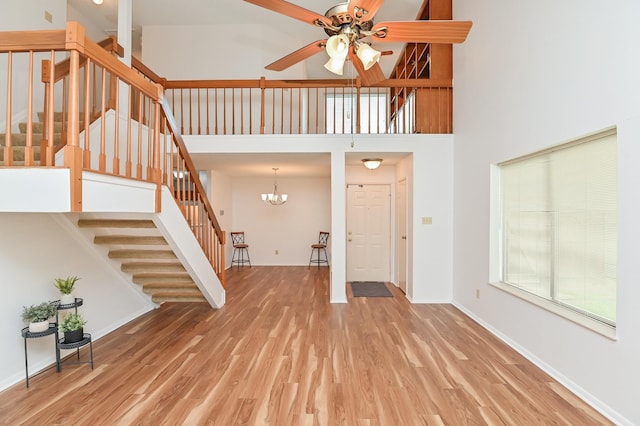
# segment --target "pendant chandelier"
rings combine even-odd
[[[287,202],[288,194],[281,194],[278,192],[277,181],[277,172],[280,168],[271,168],[274,172],[274,182],[273,189],[272,193],[265,193],[261,194],[261,198],[263,202],[268,203],[272,205],[281,205]]]

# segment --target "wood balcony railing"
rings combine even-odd
[[[359,77],[354,80],[267,80],[263,77],[258,80],[211,80],[175,81],[160,79],[182,135],[311,134],[392,133],[451,133],[451,81],[415,80],[386,80],[374,87],[362,87]],[[422,96],[422,102],[418,104],[406,101],[417,94]]]
[[[363,86],[359,77],[347,80],[267,80],[263,77],[257,80],[168,80],[157,75],[136,58],[132,58],[132,66],[150,81],[162,86],[182,135],[240,135],[263,134],[328,134],[393,133],[399,134],[420,133],[452,133],[452,82],[450,78],[438,79],[422,78],[418,75],[385,80],[373,86]]]
[[[4,123],[0,120],[0,167],[64,167],[71,171],[71,211],[82,212],[82,171],[90,171],[157,184],[156,211],[160,211],[160,190],[163,185],[169,188],[215,271],[224,283],[224,253],[225,235],[216,218],[163,94],[163,88],[123,63],[114,56],[117,46],[113,43],[104,43],[107,49],[85,37],[83,26],[70,21],[64,30],[0,32],[0,111],[4,108]]]

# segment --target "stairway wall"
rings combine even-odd
[[[52,285],[54,278],[76,275],[81,278],[76,285],[76,296],[84,298],[84,305],[78,309],[87,319],[86,331],[91,332],[95,340],[155,307],[153,303],[107,264],[107,259],[100,257],[90,243],[80,237],[79,233],[68,232],[74,215],[35,213],[0,213],[0,268],[2,272],[3,296],[0,300],[0,338],[4,342],[3,361],[0,365],[0,391],[24,379],[24,343],[19,331],[25,326],[21,319],[22,307],[59,298],[57,289]],[[30,372],[34,372],[55,362],[55,355],[52,336],[28,340]]]

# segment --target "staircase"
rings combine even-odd
[[[191,277],[154,224],[152,220],[94,219],[80,219],[77,224],[79,228],[92,229],[94,244],[105,247],[109,258],[120,263],[121,271],[131,276],[131,281],[141,287],[143,292],[149,295],[154,303],[175,302],[206,302],[205,298]],[[27,123],[19,123],[20,133],[12,134],[13,165],[24,165],[27,135]],[[34,165],[39,165],[40,157],[40,144],[43,137],[43,114],[39,113],[39,122],[32,123],[32,144],[34,148]],[[54,141],[56,147],[62,142],[63,117],[62,113],[54,113]],[[6,135],[0,133],[0,166],[4,165],[4,151]]]
[[[12,133],[11,137],[11,141],[13,156],[13,163],[16,165],[24,165],[27,137],[27,131],[28,123],[22,121],[19,125],[20,133]],[[43,138],[44,124],[44,113],[38,113],[39,121],[32,122],[32,145],[34,148],[34,159],[35,165],[39,165],[40,157],[40,146]],[[54,146],[58,146],[62,143],[63,115],[59,111],[54,114],[54,133],[53,138],[54,142]],[[0,166],[4,164],[4,151],[6,138],[6,134],[0,134]],[[79,126],[83,126],[82,120]]]
[[[207,302],[197,286],[151,219],[81,219],[77,222],[78,228],[91,229],[94,235],[93,240],[94,244],[105,247],[109,258],[120,263],[120,267],[123,272],[131,275],[132,282],[141,286],[143,292],[150,295],[153,302],[160,304],[166,302]]]

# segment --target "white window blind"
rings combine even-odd
[[[502,266],[501,281],[613,326],[616,319],[617,210],[617,148],[615,131],[610,130],[587,139],[501,164],[502,244],[501,250]]]

